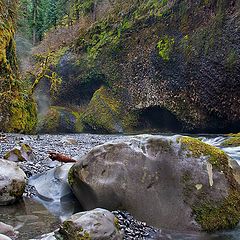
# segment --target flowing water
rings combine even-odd
[[[23,200],[11,206],[0,206],[0,221],[13,226],[19,231],[18,238],[20,240],[27,240],[43,234],[51,232],[58,228],[60,222],[73,213],[77,211],[75,207],[78,203],[71,195],[63,199],[56,201],[48,201],[50,200],[39,197],[35,197],[35,199],[23,198]],[[161,235],[166,237],[153,238],[155,239],[189,240],[240,240],[240,225],[233,230],[231,230],[212,234],[202,233],[190,233],[176,232],[169,230],[161,230]],[[240,147],[221,147],[221,143],[227,138],[223,136],[203,135],[201,136],[196,136],[204,142],[220,148],[228,154],[232,158],[236,160],[240,165]],[[34,177],[32,179],[34,182]]]

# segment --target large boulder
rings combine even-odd
[[[5,205],[10,204],[14,202],[22,196],[24,192],[26,184],[26,180],[27,178],[24,172],[20,169],[16,163],[5,160],[0,159],[0,205]]]
[[[201,230],[212,231],[236,226],[240,218],[240,193],[239,186],[234,177],[232,169],[229,164],[229,158],[223,151],[190,137],[175,136],[169,137],[147,135],[132,138],[127,142],[108,143],[94,148],[70,169],[68,179],[73,191],[85,210],[101,207],[109,210],[120,209],[125,209],[131,213],[137,218],[157,227],[161,227],[182,230]]]
[[[91,100],[82,116],[81,120],[83,125],[83,130],[92,132],[109,133],[121,133],[125,131],[129,131],[133,128],[136,123],[136,116],[132,113],[126,112],[124,106],[117,98],[113,93],[111,89],[106,87],[100,87],[94,94]]]
[[[73,215],[68,219],[64,221],[60,228],[59,233],[67,240],[87,239],[98,240],[120,240],[123,238],[119,232],[118,227],[118,221],[114,215],[110,212],[104,209],[95,209],[91,211],[77,213]]]
[[[36,198],[40,202],[52,213],[56,216],[60,217],[62,221],[71,216],[77,210],[79,210],[78,202],[75,198],[67,181],[67,175],[69,170],[73,164],[72,163],[68,163],[61,166],[57,167],[40,174],[34,176],[29,179],[29,184],[36,189]]]
[[[7,235],[0,234],[0,239],[3,240],[12,240],[10,237],[6,236]]]

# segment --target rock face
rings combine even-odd
[[[27,96],[25,89],[23,91],[21,81],[19,81],[20,77],[18,73],[18,70],[16,54],[15,33],[14,28],[18,2],[16,1],[7,2],[5,1],[1,1],[0,6],[0,19],[1,23],[0,34],[1,41],[0,42],[0,90],[1,97],[0,102],[0,131],[13,132],[19,131],[24,132],[31,132],[35,128],[37,115],[36,112],[36,106],[31,96]]]
[[[93,148],[90,152],[71,168],[69,172],[68,180],[77,198],[86,210],[101,207],[109,210],[124,209],[130,212],[135,217],[157,227],[184,230],[202,230],[211,231],[234,227],[240,220],[240,190],[228,161],[228,157],[220,150],[193,138],[177,136],[171,137],[149,136],[139,136],[130,140],[129,142],[109,143]]]
[[[128,1],[123,6],[122,1],[118,0],[112,6],[117,14],[117,16],[99,20],[89,28],[85,29],[74,46],[74,51],[68,51],[59,61],[60,74],[63,78],[63,87],[56,103],[60,104],[89,105],[89,109],[99,109],[99,104],[102,111],[101,121],[96,117],[86,121],[94,125],[93,130],[98,127],[108,132],[109,126],[107,115],[109,107],[95,101],[95,95],[91,101],[87,98],[93,95],[102,85],[107,86],[109,91],[114,94],[114,101],[120,101],[125,111],[138,114],[138,126],[163,130],[184,131],[234,132],[240,130],[240,100],[239,96],[240,84],[239,58],[240,54],[239,22],[239,0],[198,1],[184,0],[160,1],[136,1]],[[174,123],[164,126],[162,123],[165,118],[171,118]],[[113,8],[106,15],[114,14]],[[101,6],[107,1],[103,1],[97,6]],[[62,64],[68,68],[62,68]],[[122,118],[114,120],[116,122]]]
[[[0,205],[6,205],[10,204],[14,202],[21,197],[24,192],[24,191],[26,184],[26,178],[27,178],[24,172],[18,167],[16,163],[5,160],[0,160]]]
[[[102,240],[121,240],[122,238],[121,234],[119,233],[117,224],[118,222],[115,216],[110,212],[104,209],[95,209],[91,211],[77,213],[71,216],[68,220],[64,221],[59,231],[62,236],[66,239],[71,240],[83,239]]]

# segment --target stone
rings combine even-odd
[[[47,209],[55,215],[60,217],[62,221],[69,217],[76,211],[77,207],[77,203],[69,185],[67,181],[67,176],[69,170],[73,164],[72,163],[68,163],[63,165],[34,176],[29,179],[29,184],[34,187],[35,187],[36,191],[36,197],[39,201],[45,205]]]
[[[6,236],[7,235],[0,234],[0,239],[3,240],[12,240],[10,237]]]
[[[2,222],[0,222],[0,234],[10,235],[13,236],[15,235],[15,231],[13,227]]]
[[[176,136],[171,137],[144,135],[131,138],[129,141],[120,141],[116,143],[107,143],[96,147],[78,161],[69,171],[68,180],[76,196],[85,210],[89,210],[98,207],[110,210],[123,209],[129,212],[138,219],[156,227],[180,230],[201,230],[212,231],[234,227],[238,224],[240,217],[240,195],[239,186],[234,177],[232,169],[229,164],[229,158],[222,150],[204,143],[199,140],[190,137]]]
[[[33,158],[33,151],[31,147],[27,144],[23,143],[19,146],[17,146],[13,148],[13,149],[9,151],[4,155],[4,159],[15,162],[21,161],[19,162],[27,161],[31,161]]]
[[[0,205],[7,205],[13,203],[23,195],[26,184],[26,180],[27,178],[25,174],[16,163],[5,160],[0,159]]]
[[[99,208],[90,211],[84,212],[80,212],[73,215],[63,223],[60,227],[59,233],[66,239],[73,240],[81,239],[102,240],[118,240],[123,239],[118,229],[118,221],[116,217],[110,212],[104,209]]]

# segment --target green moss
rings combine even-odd
[[[15,180],[13,180],[11,184],[12,191],[11,189],[10,194],[10,196],[12,196],[16,198],[18,198],[22,197],[23,194],[25,189],[26,184],[22,182],[19,182]]]
[[[37,122],[36,103],[30,98],[25,98],[21,95],[17,95],[19,96],[14,96],[10,99],[5,101],[7,101],[9,105],[7,106],[9,117],[7,123],[6,121],[5,131],[10,132],[15,132],[32,133],[36,130],[35,129]]]
[[[182,137],[178,140],[181,142],[183,149],[190,151],[189,154],[193,157],[198,158],[203,156],[207,156],[208,157],[208,161],[219,170],[221,171],[228,167],[228,156],[221,150],[217,148],[202,142],[200,140],[189,137]]]
[[[60,113],[56,108],[52,107],[48,110],[48,111],[46,115],[44,116],[40,116],[39,120],[38,129],[42,129],[44,132],[51,133],[56,133],[58,131],[60,119]]]
[[[82,117],[82,120],[85,130],[89,130],[89,128],[94,131],[99,130],[103,132],[113,133],[117,132],[122,131],[121,121],[120,123],[119,118],[119,117],[121,109],[121,105],[119,101],[117,101],[105,87],[101,87],[100,89],[95,92],[85,112]]]
[[[183,193],[185,198],[187,199],[191,198],[192,195],[195,189],[194,188],[193,179],[192,175],[190,171],[186,171],[186,173],[185,171],[181,178],[181,182],[183,186]]]
[[[240,219],[240,195],[239,191],[231,191],[227,197],[222,201],[218,202],[206,202],[198,206],[193,206],[193,211],[196,216],[196,221],[201,225],[203,230],[208,231],[214,231],[218,230],[231,228],[235,227],[238,223]]]
[[[223,172],[228,182],[229,186],[229,191],[227,196],[217,200],[208,199],[209,193],[208,195],[207,190],[204,186],[199,190],[195,190],[196,183],[193,182],[191,174],[189,172],[184,175],[182,179],[183,185],[184,187],[185,201],[191,204],[191,207],[195,216],[195,220],[200,224],[203,230],[208,231],[213,231],[231,228],[235,227],[238,223],[240,219],[240,191],[239,186],[234,178],[232,170],[228,164],[228,158],[226,154],[221,150],[217,148],[204,143],[199,140],[189,137],[180,137],[178,140],[181,144],[184,151],[187,151],[187,157],[191,157],[198,158],[204,156],[208,157],[208,161],[215,167],[215,171]]]
[[[232,68],[237,64],[237,62],[239,59],[237,52],[233,50],[230,50],[226,57],[225,63],[226,67],[231,69]]]
[[[57,51],[53,53],[51,64],[51,65],[56,66],[57,66],[60,60],[64,55],[69,48],[67,47],[63,47],[61,48]]]
[[[236,133],[236,134],[235,134],[232,133],[228,134],[228,136],[235,137],[240,137],[240,133]]]
[[[21,146],[22,150],[28,154],[28,155],[32,153],[33,151],[31,147],[27,144],[23,143],[25,144],[21,144]]]
[[[64,239],[69,240],[91,240],[90,234],[81,227],[80,226],[76,227],[73,222],[69,221],[66,220],[60,228],[59,232],[63,237]]]
[[[84,128],[81,120],[82,118],[82,113],[76,112],[77,111],[72,111],[71,113],[74,117],[75,115],[76,120],[75,127],[76,132],[79,133],[83,132],[83,128]]]
[[[232,137],[224,141],[221,145],[221,146],[226,147],[236,147],[240,146],[240,136],[239,138],[237,134],[236,137]]]
[[[23,162],[21,161],[25,161],[27,160],[23,157],[20,149],[15,148],[15,149],[12,150],[8,152],[4,155],[4,159],[9,159],[9,158],[11,155],[12,154],[16,155],[18,159],[18,161]]]
[[[74,180],[74,169],[75,168],[71,167],[68,173],[68,182],[71,187],[73,186]]]
[[[69,132],[74,133],[78,133],[83,131],[83,126],[81,120],[81,114],[78,112],[68,108],[57,106],[51,106],[48,111],[47,114],[39,117],[39,121],[37,129],[38,132],[48,133]]]
[[[173,49],[173,46],[175,42],[174,38],[168,37],[170,36],[166,36],[162,39],[158,41],[160,42],[157,43],[158,52],[160,57],[165,61],[169,61],[170,59],[170,55]]]
[[[84,127],[84,131],[96,131],[106,133],[117,133],[125,131],[131,132],[137,125],[138,116],[135,112],[128,110],[126,106],[122,104],[121,96],[115,93],[114,94],[112,88],[102,87],[96,91],[93,96],[84,113],[81,115],[82,123]]]

